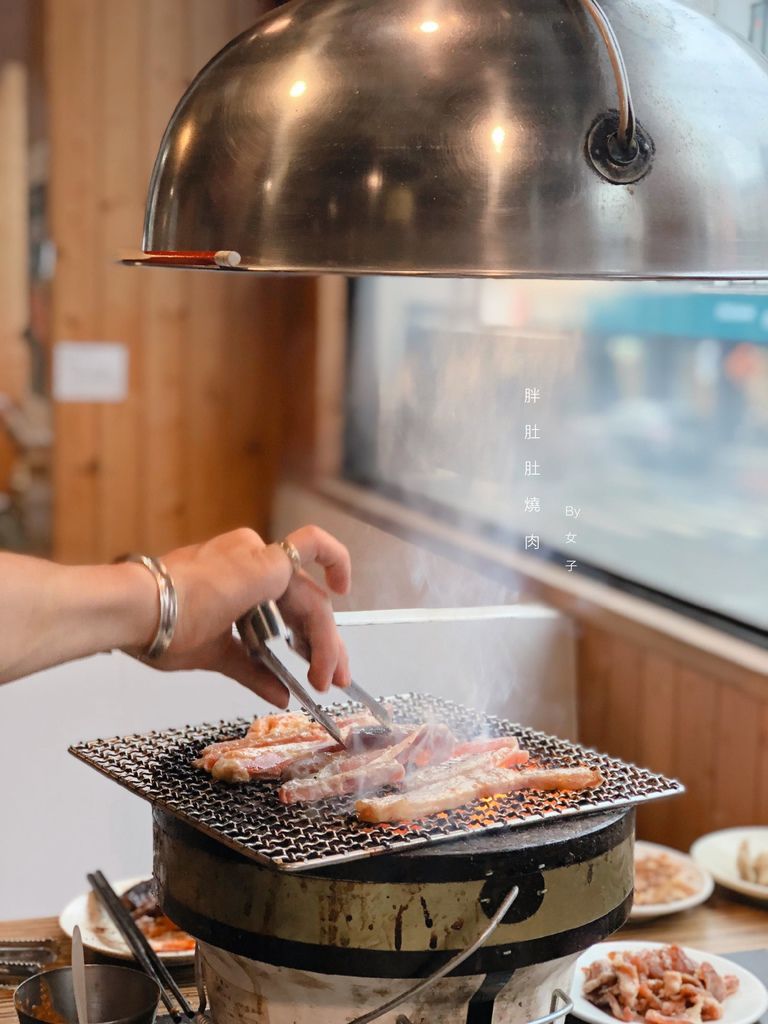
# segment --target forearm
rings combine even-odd
[[[158,612],[157,588],[151,575],[141,565],[131,564],[79,567],[62,566],[39,559],[0,553],[0,683],[4,683],[50,666],[103,651],[121,648],[142,650],[151,639],[157,624]]]

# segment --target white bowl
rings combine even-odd
[[[740,980],[738,990],[723,1002],[723,1016],[717,1024],[754,1024],[768,1009],[768,992],[762,982],[748,970],[725,958],[689,948],[683,947],[684,952],[694,963],[708,962],[718,973],[734,975]],[[634,941],[629,940],[603,943],[594,946],[584,952],[577,962],[571,994],[574,1004],[573,1014],[589,1024],[617,1024],[615,1018],[589,1002],[582,994],[584,976],[581,969],[612,952],[664,948],[669,943]]]
[[[710,872],[717,883],[726,888],[757,900],[768,901],[768,886],[761,885],[743,880],[738,873],[737,861],[739,846],[744,839],[749,840],[753,855],[760,850],[768,850],[768,826],[752,826],[725,829],[703,836],[692,845],[690,852],[695,862]]]
[[[76,897],[61,912],[59,923],[64,933],[71,937],[75,925],[79,925],[84,945],[97,952],[107,956],[125,960],[133,960],[133,954],[112,922],[100,901],[92,891]],[[194,950],[172,951],[155,950],[161,960],[170,964],[187,964],[194,961]],[[113,883],[114,890],[120,896],[139,882],[144,881],[144,877],[138,877]],[[153,945],[152,940],[148,938],[149,944]]]
[[[688,869],[693,884],[697,884],[695,892],[687,897],[663,903],[639,905],[633,905],[630,920],[645,920],[678,913],[694,908],[709,899],[714,889],[714,880],[708,871],[697,863],[688,855],[678,850],[658,844],[638,840],[635,845],[635,859],[646,853],[665,853],[679,861]]]

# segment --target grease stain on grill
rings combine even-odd
[[[407,904],[403,905],[400,905],[395,918],[394,937],[394,944],[395,950],[399,952],[402,948],[403,920],[403,916],[407,908]]]
[[[425,925],[427,929],[432,929],[434,925],[433,919],[430,915],[426,900],[423,896],[419,898],[422,908],[424,919]]]
[[[430,721],[447,723],[461,740],[480,735],[517,737],[538,764],[555,767],[583,764],[599,768],[605,781],[599,788],[576,793],[530,791],[481,801],[415,822],[393,826],[360,824],[354,817],[354,800],[336,798],[314,806],[286,806],[280,803],[275,782],[257,781],[238,786],[215,781],[190,764],[202,747],[231,735],[243,735],[251,722],[243,719],[77,744],[69,748],[73,754],[128,789],[247,857],[288,871],[341,863],[363,857],[550,819],[623,807],[682,792],[680,783],[585,748],[431,695],[411,694],[390,698],[394,719],[399,722]],[[333,705],[331,712],[348,712],[360,705]]]

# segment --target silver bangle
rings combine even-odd
[[[143,657],[149,659],[158,659],[168,650],[173,638],[178,618],[178,601],[176,589],[172,579],[165,566],[160,560],[142,554],[126,554],[115,561],[120,562],[129,562],[143,565],[153,576],[157,584],[159,599],[159,618],[157,630]]]

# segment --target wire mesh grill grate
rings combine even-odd
[[[636,766],[440,698],[418,693],[388,698],[396,722],[439,721],[449,725],[461,740],[481,735],[515,735],[536,763],[544,767],[565,767],[585,764],[599,769],[605,782],[595,789],[579,792],[521,792],[486,800],[414,822],[391,825],[367,825],[356,820],[352,799],[336,799],[309,806],[284,806],[277,798],[278,783],[262,781],[237,786],[215,781],[190,764],[204,745],[245,734],[250,723],[244,719],[81,743],[71,746],[69,752],[126,788],[242,854],[281,869],[295,871],[336,864],[368,856],[556,818],[624,807],[684,792],[681,784]],[[356,705],[333,705],[331,712],[347,711]]]

